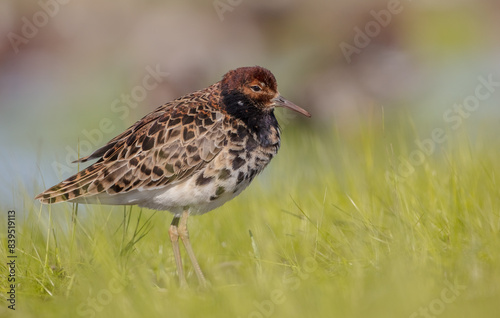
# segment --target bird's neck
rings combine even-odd
[[[233,92],[229,93],[223,94],[221,103],[226,112],[231,116],[243,122],[251,133],[255,135],[262,146],[266,147],[275,145],[276,141],[279,141],[279,126],[273,110],[264,110],[243,94],[239,92]]]

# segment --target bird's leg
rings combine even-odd
[[[178,274],[179,278],[180,286],[183,287],[187,286],[187,283],[184,274],[180,252],[179,243],[178,241],[179,237],[179,233],[178,228],[179,220],[181,216],[178,214],[176,214],[173,219],[169,228],[169,233],[170,239],[172,243],[174,256],[176,264]]]
[[[189,240],[189,235],[187,227],[187,221],[189,214],[189,210],[185,209],[181,215],[179,224],[178,229],[178,234],[180,237],[190,258],[196,274],[201,285],[206,287],[207,282],[203,274],[195,256]]]

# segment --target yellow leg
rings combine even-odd
[[[180,217],[180,221],[178,225],[178,235],[181,239],[183,243],[191,261],[199,281],[202,286],[207,286],[207,282],[203,274],[195,256],[189,240],[189,235],[187,227],[187,221],[189,214],[189,210],[185,209]]]
[[[183,287],[187,286],[187,284],[184,273],[183,269],[182,264],[178,239],[179,239],[178,225],[179,223],[180,215],[175,215],[173,219],[169,228],[169,233],[170,239],[172,243],[174,256],[178,273],[180,286]]]

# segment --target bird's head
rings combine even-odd
[[[308,117],[312,116],[307,111],[289,101],[280,95],[277,89],[277,83],[273,74],[268,70],[259,66],[243,67],[232,70],[225,74],[221,82],[222,96],[225,104],[230,107],[245,109],[250,105],[258,108],[262,111],[267,112],[271,111],[276,107],[283,107],[288,108]]]

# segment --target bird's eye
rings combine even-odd
[[[251,89],[255,92],[257,92],[261,91],[261,87],[257,85],[253,85],[252,87],[251,85]]]

